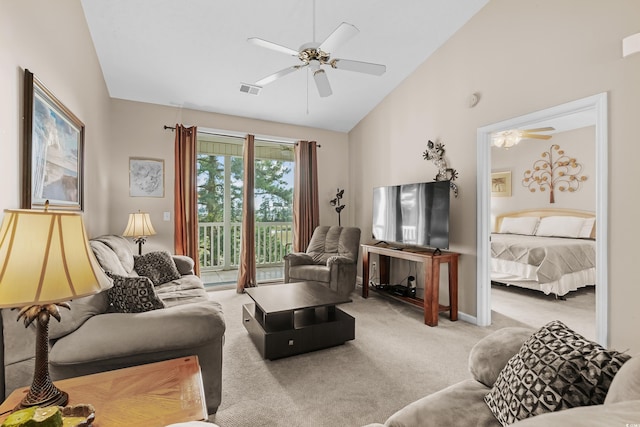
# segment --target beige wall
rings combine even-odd
[[[498,214],[526,209],[542,208],[565,209],[575,209],[595,212],[596,202],[596,189],[595,126],[591,126],[553,134],[552,140],[525,139],[518,144],[508,149],[492,147],[491,152],[491,172],[512,171],[512,197],[491,197],[491,211],[492,217]],[[539,191],[539,187],[533,186],[537,191],[531,193],[530,188],[523,185],[523,179],[525,171],[533,169],[534,162],[543,160],[542,153],[550,150],[551,145],[558,145],[565,155],[576,160],[583,167],[580,176],[588,177],[585,181],[581,181],[579,189],[573,192],[562,192],[558,190],[559,184],[554,192],[555,203],[551,204],[547,187],[545,192]],[[553,151],[554,159],[558,158],[557,152]]]
[[[218,114],[114,99],[112,103],[112,133],[108,161],[110,167],[109,232],[119,233],[124,230],[129,213],[139,209],[150,213],[152,222],[158,234],[148,239],[144,251],[159,249],[173,250],[173,229],[174,211],[173,207],[174,157],[174,133],[163,129],[163,125],[174,126],[177,122],[187,126],[196,125],[200,128],[205,128],[299,140],[315,140],[322,146],[318,151],[320,210],[320,223],[337,225],[337,215],[329,204],[329,200],[334,197],[336,188],[345,188],[348,183],[348,165],[347,134]],[[129,186],[128,165],[130,156],[161,159],[165,161],[165,198],[129,197]],[[351,195],[346,190],[344,199],[347,206],[343,212],[342,225],[349,225],[350,204]],[[171,221],[163,222],[163,212],[171,212]]]
[[[476,316],[476,131],[479,127],[602,92],[609,93],[609,294],[610,344],[617,348],[640,352],[640,339],[633,326],[640,324],[640,311],[637,307],[640,291],[631,266],[635,264],[635,243],[640,237],[640,226],[633,216],[638,204],[638,196],[629,181],[640,154],[640,146],[637,142],[637,116],[640,109],[640,55],[621,58],[621,39],[640,30],[640,3],[635,0],[618,0],[612,1],[586,0],[492,0],[440,49],[350,132],[351,190],[356,196],[356,223],[365,230],[371,228],[371,195],[373,186],[433,178],[436,167],[421,158],[428,139],[443,142],[450,165],[459,171],[460,196],[451,203],[451,249],[461,253],[460,278],[460,307],[463,312]],[[468,108],[468,99],[473,92],[481,93],[481,100],[475,108]]]
[[[76,0],[49,1],[41,0],[0,0],[0,105],[0,180],[2,187],[0,194],[0,209],[20,208],[21,177],[22,169],[20,162],[22,147],[23,76],[25,67],[34,73],[60,101],[74,113],[85,125],[85,221],[88,233],[94,235],[107,232],[107,195],[109,190],[108,169],[104,159],[109,147],[109,107],[110,101],[80,3]]]

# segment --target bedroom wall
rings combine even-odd
[[[350,132],[351,192],[355,194],[356,222],[363,230],[371,229],[371,199],[373,187],[432,178],[436,172],[435,166],[421,158],[428,139],[444,143],[449,164],[459,171],[460,196],[451,202],[451,250],[460,252],[460,310],[470,316],[476,315],[476,176],[477,170],[476,132],[479,127],[606,91],[609,96],[609,340],[612,347],[640,352],[640,340],[631,325],[640,324],[640,311],[636,307],[640,294],[631,265],[635,265],[635,252],[630,245],[640,237],[640,226],[633,216],[639,200],[629,188],[629,172],[635,169],[640,150],[637,140],[637,115],[640,110],[640,55],[621,58],[621,39],[640,30],[640,2],[629,0],[606,2],[595,0],[492,0],[430,58],[425,62]],[[474,91],[480,93],[480,101],[474,108],[469,108],[469,98]]]
[[[80,3],[75,0],[50,1],[42,0],[25,0],[17,1],[1,0],[0,5],[0,117],[0,180],[2,187],[0,194],[0,209],[19,208],[22,183],[21,153],[22,149],[23,76],[25,67],[35,74],[59,100],[85,124],[85,164],[84,219],[89,235],[98,235],[107,231],[107,197],[109,186],[106,172],[108,168],[104,160],[109,149],[109,109],[110,101]]]
[[[549,140],[524,140],[509,149],[491,147],[491,172],[499,172],[510,171],[512,175],[512,197],[491,197],[491,216],[513,211],[537,208],[572,209],[591,211],[595,211],[596,196],[595,153],[595,126],[588,126],[583,128],[557,133]],[[582,167],[581,176],[587,176],[586,180],[581,182],[579,189],[573,192],[554,191],[555,203],[550,203],[548,187],[543,193],[536,187],[536,191],[532,192],[523,184],[524,172],[533,169],[534,161],[542,160],[541,153],[549,151],[551,144],[557,144],[565,153],[567,157],[574,158]],[[555,150],[553,154],[557,157]]]
[[[320,224],[337,225],[337,215],[329,203],[338,188],[346,188],[348,184],[348,137],[346,133],[336,132],[192,110],[114,99],[111,103],[112,127],[112,137],[108,160],[110,169],[109,216],[109,231],[120,234],[125,228],[129,213],[141,210],[149,213],[157,234],[147,239],[144,251],[164,249],[172,251],[174,247],[174,211],[173,207],[174,157],[174,132],[162,129],[164,125],[173,126],[178,122],[188,126],[196,125],[200,128],[205,128],[299,140],[315,140],[322,146],[318,150]],[[128,173],[129,157],[145,157],[163,159],[165,163],[165,197],[160,198],[140,197],[129,197],[129,177]],[[350,225],[352,221],[351,199],[352,195],[347,189],[343,202],[347,205],[342,216],[342,225]],[[170,221],[163,221],[163,212],[170,212]]]

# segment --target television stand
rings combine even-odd
[[[369,290],[369,253],[379,254],[380,283],[389,283],[390,258],[394,258],[423,263],[424,267],[424,275],[423,280],[425,288],[423,299],[414,298],[396,297],[401,300],[414,305],[423,307],[424,311],[425,324],[436,327],[438,323],[438,315],[440,311],[449,311],[449,317],[451,321],[456,321],[458,317],[458,253],[452,252],[417,250],[413,251],[408,248],[404,250],[395,250],[387,246],[362,244],[362,263],[363,279],[362,294],[363,298],[368,298]],[[447,263],[449,268],[449,306],[443,306],[439,305],[439,290],[440,268],[441,263]]]

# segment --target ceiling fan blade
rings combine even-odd
[[[547,140],[552,138],[552,136],[550,135],[544,135],[532,134],[524,132],[521,135],[522,138],[539,139]]]
[[[344,22],[343,22],[319,45],[318,49],[326,53],[330,53],[343,44],[359,33],[359,31],[354,25]]]
[[[297,66],[292,66],[284,69],[265,77],[260,80],[258,80],[255,84],[259,86],[264,86],[299,69],[307,65],[295,65]]]
[[[298,56],[299,52],[290,48],[268,41],[256,37],[252,37],[247,39],[247,41],[255,45],[277,51],[285,54],[294,56]]]
[[[332,92],[328,78],[324,70],[318,69],[313,72],[313,76],[320,96],[324,97],[331,96]]]
[[[552,131],[556,129],[553,127],[541,127],[543,128],[527,129],[523,130],[522,132],[528,133],[535,132],[539,132]]]
[[[386,65],[351,60],[341,59],[334,59],[329,63],[333,68],[338,69],[358,72],[370,74],[379,76],[385,73],[386,69]]]

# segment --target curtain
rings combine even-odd
[[[306,250],[314,230],[319,224],[318,180],[317,171],[317,143],[314,141],[299,141],[295,147],[294,193],[293,204],[293,252],[302,252]]]
[[[254,156],[254,135],[247,135],[244,145],[243,154],[244,173],[243,192],[243,204],[241,246],[240,251],[240,262],[238,274],[237,289],[237,293],[243,293],[246,287],[256,287],[256,266],[255,243],[255,210],[254,187],[255,183]]]
[[[196,180],[197,174],[196,158],[197,148],[197,126],[188,128],[176,123],[175,132],[175,199],[174,203],[175,219],[175,253],[179,255],[187,255],[195,261],[194,272],[198,277],[200,273],[199,264],[199,246],[197,204],[197,184]]]

